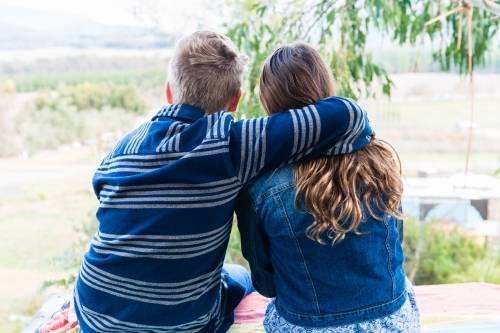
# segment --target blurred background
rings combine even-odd
[[[338,94],[356,99],[367,111],[378,136],[392,144],[399,154],[406,179],[403,207],[408,218],[405,225],[406,271],[415,284],[433,284],[476,281],[500,283],[499,234],[500,204],[500,35],[498,31],[500,12],[469,6],[478,1],[276,0],[186,0],[182,1],[128,0],[72,1],[0,0],[0,236],[0,332],[18,332],[51,292],[70,289],[82,257],[97,226],[94,216],[97,201],[90,188],[93,173],[103,157],[123,135],[150,118],[166,102],[164,94],[168,62],[175,40],[200,28],[214,29],[231,37],[239,48],[252,59],[236,119],[263,115],[256,95],[260,68],[266,56],[282,43],[299,39],[308,41],[318,49],[331,66],[337,79]],[[245,264],[239,252],[238,234],[234,229],[226,261]],[[456,8],[460,9],[447,16],[443,15]]]

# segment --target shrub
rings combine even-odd
[[[16,90],[16,85],[14,81],[10,79],[7,80],[3,82],[0,82],[0,94],[11,94],[16,93],[17,89]]]
[[[427,223],[419,222],[414,219],[409,219],[404,223],[405,233],[404,247],[405,255],[405,271],[414,284],[436,284],[466,282],[481,282],[500,283],[500,260],[497,250],[490,249],[475,236],[462,231],[456,227],[450,231],[444,229],[442,224],[435,222]]]
[[[78,111],[95,110],[102,110],[107,107],[121,109],[139,115],[145,114],[147,106],[146,102],[140,97],[136,88],[130,85],[117,85],[110,82],[106,83],[84,82],[76,85],[62,86],[54,93],[47,89],[41,89],[35,101],[36,108],[39,110],[46,108],[55,109],[59,100],[62,99],[66,100],[70,105],[75,107]]]
[[[228,247],[226,254],[225,262],[234,264],[238,264],[243,266],[249,269],[248,263],[243,256],[241,252],[241,240],[239,231],[237,227],[236,220],[234,220],[230,236]]]
[[[33,102],[25,105],[24,109],[19,114],[16,120],[16,130],[22,141],[24,149],[32,153],[42,149],[55,149],[63,145],[71,144],[75,142],[96,144],[103,149],[112,147],[102,147],[103,135],[111,133],[114,139],[118,139],[121,134],[129,131],[133,128],[137,115],[143,114],[146,109],[146,102],[139,97],[135,88],[131,86],[121,86],[108,83],[92,83],[86,82],[75,86],[61,87],[56,91],[40,90]]]
[[[82,257],[90,242],[97,230],[98,222],[95,217],[94,212],[89,212],[84,218],[76,223],[74,228],[76,235],[75,237],[76,241],[72,249],[65,249],[64,253],[60,256],[52,259],[52,264],[55,266],[60,267],[69,272],[66,278],[55,280],[48,280],[43,283],[39,290],[41,292],[52,286],[61,286],[70,289],[76,280],[78,270],[82,263]]]

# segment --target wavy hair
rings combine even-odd
[[[327,236],[333,243],[343,239],[347,233],[352,232],[359,235],[358,227],[361,222],[367,218],[367,214],[379,221],[387,220],[388,216],[403,218],[399,210],[403,188],[400,159],[394,149],[387,143],[373,137],[369,144],[360,150],[350,153],[335,156],[321,157],[299,161],[294,164],[294,175],[296,186],[295,205],[298,210],[305,208],[314,218],[314,222],[306,229],[307,237],[324,244],[323,235]],[[259,98],[265,110],[269,115],[293,108],[300,108],[335,94],[335,82],[328,66],[318,53],[307,44],[300,41],[282,46],[269,56],[265,62],[261,73]]]

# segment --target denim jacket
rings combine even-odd
[[[241,238],[243,255],[249,262],[254,286],[257,291],[267,297],[276,297],[275,303],[278,313],[289,322],[296,325],[314,327],[322,327],[351,324],[386,316],[398,310],[406,300],[404,258],[401,244],[402,234],[402,223],[389,215],[385,221],[379,221],[368,216],[357,228],[362,234],[347,233],[343,240],[336,242],[332,247],[332,242],[325,236],[325,245],[309,239],[306,234],[306,229],[315,221],[311,215],[303,211],[298,211],[294,205],[295,187],[293,177],[293,166],[289,165],[263,174],[247,183],[240,192],[236,204],[236,210]]]

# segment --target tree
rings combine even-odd
[[[11,79],[4,82],[0,82],[0,156],[5,155],[12,155],[16,153],[17,147],[17,142],[14,131],[13,124],[11,120],[11,115],[16,97],[16,88],[15,84]]]
[[[455,8],[458,3],[468,5],[466,1],[396,0],[264,0],[240,0],[235,8],[235,23],[227,25],[229,37],[233,39],[239,48],[250,57],[251,61],[248,75],[245,79],[241,109],[246,116],[260,115],[261,111],[255,94],[258,83],[260,69],[265,59],[278,45],[300,39],[308,42],[317,47],[332,68],[337,79],[338,93],[347,97],[373,96],[374,92],[371,88],[372,81],[380,81],[383,94],[389,96],[393,85],[385,69],[373,61],[370,53],[366,51],[367,38],[388,38],[399,44],[416,44],[426,22]],[[433,53],[433,58],[440,63],[442,69],[446,71],[457,69],[462,73],[467,72],[468,60],[468,45],[459,45],[461,40],[467,40],[468,29],[464,28],[466,21],[456,16],[448,16],[427,27],[425,34],[431,41],[440,41]],[[472,31],[473,35],[474,65],[480,65],[485,63],[487,51],[492,47],[491,39],[498,31],[498,21],[493,13],[484,9],[474,10]]]

